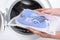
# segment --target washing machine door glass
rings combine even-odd
[[[30,9],[34,10],[40,8],[42,8],[42,6],[37,2],[33,0],[22,0],[20,1],[14,5],[14,6],[11,11],[10,16],[10,20],[21,13],[22,10],[26,9]],[[32,32],[28,31],[28,30],[21,27],[15,26],[10,28],[14,29],[13,30],[21,34],[32,34]]]

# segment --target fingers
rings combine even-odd
[[[33,33],[36,34],[40,32],[36,30],[29,27],[27,28],[25,29],[27,29]]]
[[[50,14],[50,16],[52,11],[50,10],[44,10],[42,11],[41,12],[41,13],[48,14]]]
[[[51,8],[48,8],[44,9],[37,9],[35,10],[43,14],[50,14],[51,16],[52,9]]]
[[[39,36],[47,38],[51,37],[51,35],[43,32],[38,31],[32,28],[28,27],[29,28],[25,28],[31,31],[33,33],[38,35]]]
[[[37,9],[35,10],[40,12],[44,10],[45,9]]]
[[[27,29],[33,33],[39,35],[45,32],[41,32],[29,27],[27,28],[25,29]]]

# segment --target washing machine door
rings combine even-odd
[[[1,33],[4,29],[4,21],[3,16],[1,10],[0,13],[0,31]]]

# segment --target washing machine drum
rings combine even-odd
[[[24,9],[30,9],[34,10],[40,8],[42,8],[42,6],[37,2],[33,0],[22,0],[20,1],[14,5],[14,6],[11,11],[10,18],[11,19],[16,16],[20,14],[20,12]],[[26,29],[16,26],[15,26],[11,28],[13,29],[13,30],[21,34],[32,34],[32,32],[31,32]],[[13,14],[14,14],[14,15],[13,16]]]

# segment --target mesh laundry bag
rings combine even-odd
[[[27,9],[22,12],[23,14],[22,13],[18,19],[17,17],[17,21],[22,24],[24,25],[36,27],[40,28],[44,28],[48,26],[49,24],[48,22],[47,24],[47,19],[45,17],[38,14],[36,14],[38,13],[29,9]]]
[[[45,14],[44,15],[34,10],[28,9],[24,9],[16,18],[15,20],[16,22],[19,26],[20,27],[27,28],[25,27],[30,27],[35,29],[39,31],[46,32],[46,33],[55,35],[57,26],[59,26],[60,24],[57,23],[60,22],[60,21],[59,17],[49,15]],[[56,21],[56,19],[57,19],[57,20]]]

